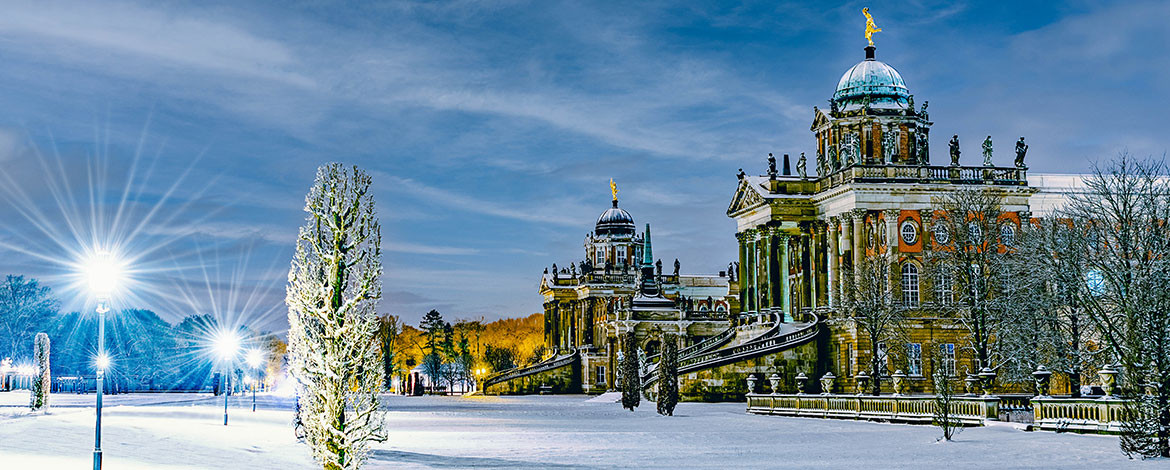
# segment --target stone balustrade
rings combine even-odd
[[[917,424],[932,424],[935,406],[934,396],[902,396],[778,394],[747,394],[748,413],[803,417],[872,420]],[[979,397],[955,396],[953,401],[952,417],[965,425],[972,426],[984,425],[988,421],[997,421],[999,400],[995,397]]]
[[[1118,434],[1121,430],[1121,425],[1125,412],[1125,401],[1113,397],[1095,399],[1089,398],[1066,398],[1036,397],[1031,400],[1035,426],[1040,430],[1053,431],[1066,431],[1086,433]]]

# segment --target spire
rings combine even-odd
[[[652,249],[650,225],[651,224],[647,223],[644,235],[643,250],[643,260],[642,267],[653,266],[654,260],[652,253]]]

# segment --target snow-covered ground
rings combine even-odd
[[[1068,469],[1167,468],[1167,461],[1129,461],[1119,452],[1117,437],[1024,432],[1007,425],[965,429],[953,443],[936,443],[938,432],[932,427],[747,415],[742,404],[680,403],[673,418],[657,416],[650,402],[632,413],[613,403],[581,396],[481,397],[472,398],[387,396],[389,440],[374,447],[369,468],[523,468],[546,469],[642,468],[1056,468]],[[277,468],[284,470],[315,468],[306,449],[293,440],[288,399],[260,396],[261,410],[252,414],[248,397],[232,397],[229,427],[222,426],[222,402],[205,395],[134,394],[111,397],[104,413],[105,468]],[[53,396],[54,409],[47,415],[30,415],[22,408],[27,402],[26,392],[0,393],[0,468],[86,468],[92,458],[93,408],[68,408],[92,403],[93,395]]]

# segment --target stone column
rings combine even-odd
[[[828,228],[828,246],[827,250],[828,280],[827,284],[828,296],[828,304],[831,308],[837,306],[839,302],[838,276],[840,259],[838,246],[840,217],[835,216],[829,217]]]
[[[844,239],[840,242],[842,251],[846,251],[846,255],[841,255],[838,267],[837,286],[838,298],[841,302],[850,297],[850,294],[846,288],[846,273],[842,271],[845,260],[851,260],[853,255],[853,228],[853,216],[852,212],[846,212],[841,215],[841,221],[842,225],[840,229]]]
[[[780,279],[781,307],[783,311],[783,317],[779,320],[786,322],[791,320],[792,305],[791,300],[791,293],[789,273],[789,241],[790,235],[784,234],[779,234],[779,263]]]
[[[761,230],[761,239],[763,243],[762,259],[767,288],[763,295],[761,305],[766,308],[770,308],[776,306],[775,288],[774,290],[776,273],[772,266],[772,262],[774,255],[775,230],[770,227]]]
[[[801,234],[799,252],[800,250],[801,273],[802,301],[798,308],[803,308],[805,307],[814,308],[816,304],[814,290],[814,267],[812,243],[813,241],[812,233],[814,228],[811,223],[805,226]]]
[[[736,237],[739,248],[738,259],[739,265],[735,274],[739,284],[739,297],[742,310],[747,310],[747,286],[746,269],[747,265],[746,261],[747,247],[747,231],[737,233]]]
[[[751,311],[758,311],[759,307],[758,301],[759,297],[758,291],[759,287],[758,270],[758,232],[753,230],[750,241],[749,257],[751,286],[749,294],[750,297]]]
[[[852,230],[853,234],[852,245],[853,252],[852,257],[853,280],[855,283],[859,282],[860,276],[860,265],[865,256],[865,221],[866,209],[853,209]]]

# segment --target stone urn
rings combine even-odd
[[[756,383],[757,379],[755,374],[749,374],[746,378],[747,390],[749,394],[755,392],[756,388]]]
[[[1033,374],[1037,397],[1047,397],[1049,392],[1050,378],[1052,374],[1051,371],[1047,370],[1045,366],[1039,365],[1036,370],[1032,373]]]
[[[832,394],[834,379],[836,378],[831,371],[823,375],[820,380],[821,385],[822,389],[822,394],[827,395]]]
[[[769,376],[768,380],[771,387],[772,395],[779,394],[780,383],[782,378],[778,373],[774,373]]]
[[[797,388],[797,394],[800,395],[804,393],[805,388],[808,377],[802,372],[795,377]]]
[[[894,396],[901,396],[905,393],[907,384],[906,381],[906,374],[900,369],[899,369],[891,376],[893,380]]]
[[[868,386],[870,377],[863,371],[855,377],[856,381],[857,389],[857,394],[862,395],[866,393]]]
[[[976,374],[967,374],[964,380],[966,393],[967,396],[975,396],[978,390],[979,378]]]
[[[993,389],[993,383],[996,376],[995,372],[989,368],[985,367],[978,373],[983,391],[983,397],[990,397]]]
[[[1104,398],[1112,398],[1116,388],[1116,378],[1118,371],[1111,365],[1107,365],[1097,372],[1102,382],[1102,387],[1105,393]]]

